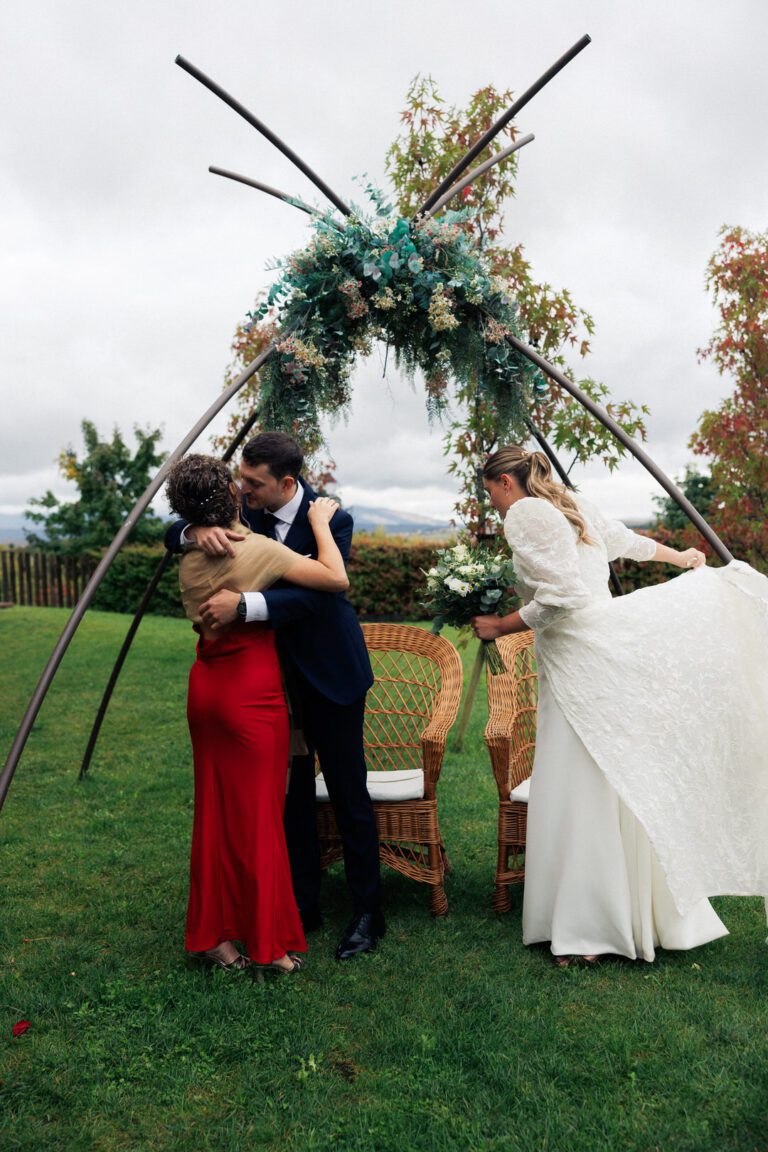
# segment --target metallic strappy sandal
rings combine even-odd
[[[196,955],[195,958],[199,963],[206,967],[213,968],[217,968],[230,973],[240,972],[245,970],[250,967],[251,962],[249,957],[239,952],[233,960],[226,962],[221,958],[210,953],[212,952],[204,952]]]
[[[274,961],[266,964],[254,965],[255,969],[261,972],[275,972],[281,975],[289,975],[299,972],[302,966],[302,961],[299,956],[292,954],[287,954],[288,958],[291,962],[291,967],[285,966]]]

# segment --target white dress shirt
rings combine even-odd
[[[284,505],[271,514],[276,518],[275,531],[275,537],[279,543],[283,543],[292,525],[300,507],[303,497],[303,488],[297,483],[297,490],[293,497]],[[265,621],[269,619],[269,613],[265,598],[261,592],[243,592],[246,603],[246,622]]]

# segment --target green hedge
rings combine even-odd
[[[361,536],[355,538],[351,552],[349,567],[351,585],[348,595],[359,615],[364,618],[419,619],[425,615],[420,603],[425,590],[422,569],[427,570],[434,561],[436,545],[395,537]],[[160,547],[128,546],[118,554],[96,593],[92,607],[105,611],[134,612],[164,552]],[[178,587],[177,561],[164,575],[148,610],[153,615],[183,616]]]
[[[348,595],[361,619],[423,620],[426,615],[420,602],[424,594],[424,572],[434,563],[436,549],[445,545],[399,537],[360,534],[354,538],[349,565],[351,585]],[[163,554],[163,548],[131,545],[120,552],[96,593],[93,607],[108,611],[134,612]],[[615,565],[625,592],[660,582],[679,573],[671,566],[622,560]],[[184,616],[178,591],[177,561],[163,576],[148,611],[153,615]]]
[[[425,591],[425,578],[423,573],[433,565],[437,548],[445,543],[415,542],[404,537],[366,536],[361,534],[355,538],[351,549],[349,566],[350,582],[349,598],[361,618],[376,619],[387,618],[403,620],[425,619],[427,615],[421,604]]]
[[[94,595],[92,606],[97,610],[134,613],[165,551],[163,547],[135,545],[123,548],[117,555]],[[178,586],[178,561],[174,561],[164,575],[147,610],[151,614],[184,617]],[[92,555],[94,563],[99,559],[99,555]]]

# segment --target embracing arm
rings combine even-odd
[[[166,549],[175,554],[182,554],[190,545],[194,545],[211,557],[229,556],[234,557],[235,553],[231,541],[240,541],[246,538],[242,534],[220,527],[203,527],[191,525],[186,520],[177,520],[167,529],[164,540]]]
[[[254,600],[266,604],[266,614],[248,612],[248,620],[267,619],[276,627],[288,622],[323,615],[332,601],[331,593],[345,590],[349,585],[338,533],[332,533],[329,521],[338,510],[338,505],[331,500],[320,498],[309,507],[308,518],[316,539],[318,554],[317,560],[294,554],[292,561],[281,573],[281,578],[300,586],[293,589],[281,589],[255,594]],[[240,592],[224,588],[213,594],[201,607],[201,616],[207,627],[214,629],[230,623],[236,619]],[[348,554],[351,535],[351,519],[347,516],[349,523],[348,538],[344,542],[344,553]]]
[[[327,593],[299,587],[267,589],[262,595],[266,606],[266,617],[276,629],[285,625],[320,618],[333,608],[334,597]],[[338,510],[330,522],[330,530],[345,564],[348,562],[353,533],[353,522],[351,516],[343,510]]]
[[[336,502],[326,497],[319,497],[310,504],[307,515],[315,537],[318,554],[317,561],[307,557],[297,556],[296,560],[283,574],[283,579],[307,588],[322,591],[332,592],[345,591],[349,586],[349,581],[346,571],[344,559],[330,529],[330,520],[338,508]]]
[[[181,554],[184,550],[182,536],[188,524],[186,520],[177,520],[170,524],[166,531],[164,539],[164,544],[167,550],[175,554]]]

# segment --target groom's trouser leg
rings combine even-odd
[[[303,719],[309,742],[316,748],[341,837],[347,883],[352,897],[355,916],[365,912],[379,913],[381,909],[381,891],[378,836],[372,802],[368,793],[363,734],[365,696],[350,704],[338,704],[323,696],[305,681],[302,696]]]

